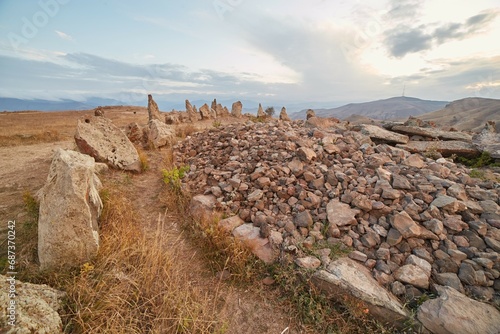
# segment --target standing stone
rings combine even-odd
[[[75,142],[80,152],[94,157],[96,161],[106,163],[115,168],[137,172],[141,172],[141,165],[137,150],[124,133],[107,118],[93,116],[85,119],[78,120],[77,128],[75,136]]]
[[[171,145],[175,140],[175,133],[172,127],[155,119],[149,122],[149,129],[148,138],[155,148],[163,147],[164,146]]]
[[[205,103],[201,108],[200,106],[199,110],[201,117],[202,120],[211,119],[211,111],[208,105]]]
[[[285,107],[282,107],[279,117],[279,119],[283,121],[290,122],[291,120],[288,115]]]
[[[417,314],[418,319],[426,329],[435,334],[459,334],[480,333],[489,334],[500,333],[500,313],[495,307],[469,298],[450,287],[435,286],[440,298],[427,300],[419,308]]]
[[[217,102],[215,98],[214,99],[211,104],[211,109],[216,110],[217,106]]]
[[[95,172],[95,162],[94,158],[74,151],[58,149],[55,153],[52,161],[46,183],[38,193],[40,203],[38,227],[38,255],[41,269],[78,266],[90,260],[97,255],[99,247],[98,219],[102,209],[102,202],[99,196],[99,191],[102,185]]]
[[[306,113],[306,120],[309,120],[311,118],[316,117],[314,110],[310,109],[308,109]]]
[[[238,118],[242,117],[242,103],[239,101],[235,102],[232,105],[231,115]]]
[[[150,93],[148,96],[148,109],[149,121],[154,120],[152,119],[160,120],[161,122],[161,118],[159,109],[157,104],[153,99],[152,95]]]
[[[494,121],[488,121],[485,126],[481,133],[474,136],[472,140],[474,145],[481,151],[488,152],[492,158],[496,159],[500,159],[500,133],[496,133],[496,125]]]
[[[96,108],[95,107],[94,114],[97,117],[104,117],[104,111],[100,106]]]
[[[132,143],[137,144],[141,144],[143,140],[143,129],[138,124],[134,122],[127,125],[125,129],[125,133],[128,138]]]
[[[260,103],[259,104],[259,105],[257,113],[257,117],[265,117],[266,115]]]
[[[188,99],[186,99],[185,102],[186,112],[190,121],[193,122],[197,121],[198,119],[197,111],[195,110]]]
[[[225,117],[229,116],[229,112],[225,106],[224,108],[221,104],[217,104],[215,109],[216,113],[216,116],[219,118]]]

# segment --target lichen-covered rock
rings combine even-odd
[[[38,253],[41,269],[77,266],[90,260],[97,255],[99,245],[98,218],[102,209],[102,204],[99,194],[99,189],[103,186],[95,173],[95,163],[94,158],[73,151],[58,149],[55,153],[52,161],[46,183],[38,193],[40,203],[38,227]]]
[[[136,149],[126,135],[107,118],[94,116],[78,120],[77,128],[75,136],[75,142],[80,152],[94,157],[96,161],[106,163],[112,167],[125,170],[138,172],[142,171],[138,153]]]
[[[62,310],[65,293],[52,288],[46,285],[41,285],[21,282],[10,277],[0,275],[0,305],[2,305],[0,313],[0,327],[3,333],[14,334],[28,334],[32,333],[43,334],[49,334],[62,333],[62,323],[61,318],[58,312]],[[15,286],[16,293],[14,298],[10,298],[9,293],[11,286]],[[9,321],[15,320],[14,327]],[[15,307],[15,318],[13,317],[14,313],[14,305]]]
[[[171,145],[175,140],[176,137],[174,129],[170,126],[158,120],[154,119],[148,123],[149,128],[148,138],[155,148],[159,148],[165,146]]]

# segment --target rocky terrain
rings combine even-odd
[[[424,295],[439,294],[443,300],[438,303],[429,300],[419,308],[418,317],[427,329],[440,333],[463,315],[455,308],[448,317],[438,311],[444,306],[447,294],[455,294],[460,302],[476,306],[478,313],[473,315],[484,322],[485,333],[500,331],[500,314],[492,305],[500,306],[500,200],[499,174],[495,174],[496,182],[471,178],[469,169],[441,156],[439,146],[431,158],[424,154],[430,147],[416,149],[408,145],[415,142],[443,144],[441,152],[446,155],[464,153],[477,154],[481,151],[471,143],[471,135],[428,128],[419,133],[421,141],[409,141],[415,129],[426,129],[410,122],[398,128],[399,133],[372,126],[349,127],[345,122],[320,128],[315,126],[312,113],[308,121],[252,123],[232,125],[195,134],[175,146],[176,164],[191,166],[184,185],[195,195],[192,205],[193,211],[202,208],[223,211],[230,217],[219,224],[245,243],[265,262],[289,259],[301,267],[318,270],[317,277],[320,282],[326,282],[340,270],[331,249],[336,247],[349,251],[346,267],[356,268],[356,263],[365,269],[354,269],[358,274],[366,270],[379,286],[389,293],[377,306],[390,308],[393,319],[408,316],[402,305]],[[439,316],[443,324],[432,327]],[[477,303],[474,298],[489,304]]]

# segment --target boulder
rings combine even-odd
[[[199,108],[199,110],[201,117],[202,120],[211,119],[212,117],[211,110],[209,106],[205,103],[204,105]]]
[[[125,129],[125,133],[127,137],[132,143],[136,144],[140,144],[144,142],[143,129],[143,128],[136,123],[135,122],[127,125]]]
[[[263,109],[261,104],[259,103],[257,114],[257,117],[265,117],[266,115],[266,114]]]
[[[400,144],[396,145],[396,146],[412,153],[430,153],[434,152],[439,153],[444,157],[448,157],[454,154],[459,156],[470,157],[475,157],[479,155],[479,151],[472,143],[468,143],[463,141],[410,141],[405,144]]]
[[[417,314],[417,318],[427,330],[435,334],[459,334],[480,333],[489,334],[500,333],[500,313],[495,307],[469,298],[454,289],[450,287],[435,286],[440,298],[427,300],[419,308]]]
[[[176,137],[174,129],[170,126],[155,119],[148,123],[149,129],[148,138],[155,148],[159,148],[165,146],[171,145],[175,140]]]
[[[102,209],[102,202],[99,196],[99,191],[102,185],[95,172],[95,161],[92,157],[73,151],[59,149],[55,152],[46,182],[37,195],[40,201],[38,228],[38,255],[41,269],[78,266],[90,260],[97,255],[99,247],[98,219]]]
[[[189,208],[189,211],[192,216],[197,219],[203,219],[209,217],[214,212],[215,206],[217,201],[215,196],[211,195],[195,195],[191,200]]]
[[[500,159],[500,133],[497,133],[495,129],[495,121],[489,121],[485,126],[481,133],[475,135],[472,139],[474,145],[479,151],[486,152],[490,154],[492,158],[496,159]]]
[[[194,107],[191,105],[190,101],[186,99],[185,102],[186,112],[188,116],[188,118],[191,122],[195,122],[198,121],[198,114]]]
[[[280,120],[283,121],[290,122],[291,120],[287,113],[286,108],[284,107],[282,107],[279,117]]]
[[[315,273],[312,278],[312,282],[322,290],[330,297],[336,297],[337,300],[345,300],[345,296],[349,296],[362,303],[370,314],[382,322],[391,324],[397,327],[401,327],[404,321],[408,318],[408,314],[401,303],[390,293],[378,284],[376,280],[372,277],[371,272],[361,264],[349,258],[341,258],[330,263],[326,270],[320,270]]]
[[[425,271],[420,267],[416,265],[412,264],[407,264],[397,269],[394,273],[394,278],[401,282],[410,284],[418,288],[428,289],[429,285],[429,277]]]
[[[411,136],[415,136],[413,135],[436,139],[447,140],[455,140],[468,142],[472,142],[472,136],[464,132],[454,131],[445,131],[434,128],[425,128],[416,126],[394,125],[391,130],[400,133]]]
[[[43,333],[47,334],[58,333],[63,333],[62,323],[61,318],[58,312],[62,310],[65,293],[52,288],[45,284],[41,285],[22,282],[6,276],[0,275],[0,305],[2,305],[0,313],[0,328],[6,331],[1,333]],[[8,307],[12,301],[15,301],[15,325],[8,323],[12,320]],[[9,290],[12,285],[15,285],[16,293],[15,298],[11,299],[9,296]]]
[[[78,120],[77,128],[75,136],[75,142],[80,152],[94,157],[96,161],[106,163],[112,167],[125,170],[138,172],[142,171],[138,153],[134,146],[124,133],[107,118],[94,116]]]
[[[148,97],[148,109],[149,121],[156,120],[157,120],[161,121],[161,117],[159,109],[157,104],[154,100],[151,94],[149,94]]]
[[[354,131],[358,131],[365,135],[369,136],[372,140],[377,141],[389,143],[402,144],[406,144],[409,140],[408,136],[395,133],[384,129],[375,125],[363,124],[358,126],[354,126],[353,129]]]
[[[306,120],[309,120],[311,118],[316,117],[314,110],[310,109],[309,108],[306,112]]]
[[[235,102],[232,105],[231,115],[238,118],[242,117],[242,103],[239,101]]]
[[[170,112],[169,114],[165,115],[165,124],[172,125],[178,124],[181,123],[180,116],[178,112]]]
[[[104,110],[100,107],[98,107],[94,109],[94,115],[97,117],[104,117]]]

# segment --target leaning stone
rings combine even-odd
[[[429,331],[436,334],[463,334],[476,333],[493,334],[500,333],[500,312],[492,306],[469,298],[450,287],[445,287],[435,286],[440,298],[427,300],[419,308],[417,314],[417,318],[423,325]]]
[[[156,120],[161,121],[161,118],[159,109],[157,104],[154,100],[151,94],[149,94],[148,97],[148,109],[149,121]]]
[[[408,315],[399,301],[385,289],[380,286],[372,276],[370,271],[360,263],[348,258],[342,258],[331,262],[328,266],[327,270],[320,270],[315,273],[312,278],[312,282],[322,290],[330,297],[336,297],[343,301],[347,295],[361,303],[365,307],[369,313],[377,319],[385,323],[389,323],[397,327],[401,327]]]
[[[80,152],[94,157],[97,162],[104,162],[115,168],[138,172],[142,171],[138,153],[136,149],[124,133],[107,118],[94,116],[84,119],[78,120],[77,128],[75,136],[75,141]]]
[[[103,206],[99,195],[99,191],[102,185],[95,172],[95,162],[94,158],[73,151],[58,149],[55,153],[52,161],[46,183],[38,194],[40,202],[38,228],[38,255],[41,269],[78,266],[90,260],[97,255],[99,247],[98,216],[99,218]]]

